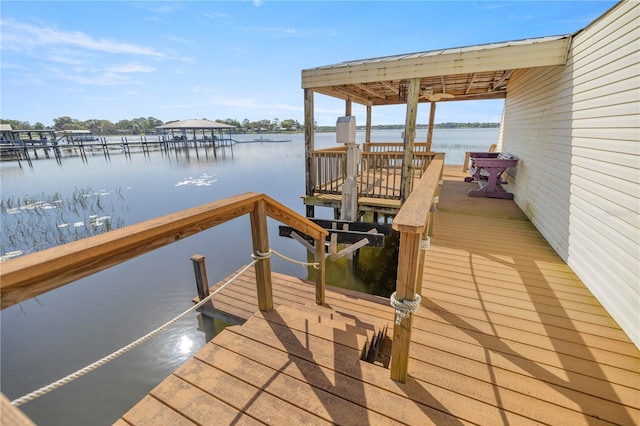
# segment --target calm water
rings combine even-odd
[[[61,166],[54,160],[37,160],[32,167],[19,168],[16,162],[2,162],[0,171],[3,206],[2,255],[17,248],[27,253],[38,249],[38,231],[62,240],[76,233],[94,233],[106,226],[128,225],[248,191],[263,192],[303,215],[305,210],[300,197],[304,190],[304,142],[302,134],[269,136],[274,139],[293,139],[286,143],[249,143],[218,150],[216,159],[211,151],[134,154],[130,157],[114,153],[107,160],[100,151],[89,155],[86,162],[78,157],[63,158]],[[248,217],[233,221],[2,311],[0,327],[1,391],[10,399],[14,399],[63,377],[128,344],[192,306],[191,300],[196,293],[190,256],[197,253],[205,255],[210,284],[215,283],[250,261],[251,239]],[[112,423],[197,350],[213,335],[225,326],[220,322],[204,322],[195,314],[159,336],[95,371],[20,408],[39,425],[99,425]],[[463,130],[434,130],[434,150],[446,152],[448,164],[460,164],[466,150],[485,150],[497,140],[498,129]],[[299,260],[306,260],[305,250],[294,240],[278,237],[278,223],[269,219],[270,246],[280,253]],[[45,220],[33,222],[23,210],[8,211],[7,203],[34,198],[49,200],[34,207],[52,217],[54,225]],[[307,269],[273,257],[272,270],[307,279]],[[400,141],[400,131],[373,132],[372,141]],[[335,146],[335,133],[316,134],[316,148]],[[366,291],[368,284],[350,276],[351,287]],[[327,280],[339,280],[346,270],[337,267]],[[316,217],[331,217],[330,210],[316,209]],[[253,140],[254,135],[238,135],[236,139]],[[417,141],[426,139],[423,131],[418,133]],[[79,203],[85,208],[75,209],[67,207]],[[362,276],[377,272],[370,268]],[[358,142],[362,142],[364,134],[358,133]]]

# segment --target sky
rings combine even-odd
[[[163,121],[186,119],[284,120],[291,119],[304,123],[301,70],[352,60],[545,36],[571,34],[585,27],[617,3],[613,1],[473,1],[355,1],[351,2],[309,1],[13,1],[1,0],[0,8],[0,118],[52,125],[54,118],[68,116],[78,120],[105,119],[114,122],[141,117],[154,117]],[[435,122],[500,122],[503,100],[449,102],[438,104]],[[344,101],[315,94],[315,121],[320,125],[335,125],[337,117],[344,115]],[[402,124],[406,115],[404,107],[373,107],[372,124]],[[365,107],[354,103],[352,110],[358,124],[365,124]],[[429,108],[426,104],[418,110],[418,123],[428,123]]]

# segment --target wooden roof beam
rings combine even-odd
[[[373,101],[370,100],[352,92],[342,87],[337,86],[333,86],[332,88],[333,90],[342,94],[346,96],[348,100],[354,101],[361,104],[366,105],[366,106],[373,105]]]
[[[513,72],[513,70],[505,70],[502,75],[500,79],[491,86],[489,87],[488,92],[492,92],[499,88],[506,80],[510,78],[510,77]]]
[[[397,87],[395,87],[388,82],[387,81],[383,81],[381,82],[380,82],[383,86],[393,92],[397,95],[399,95],[399,91]]]
[[[474,80],[476,77],[477,73],[473,73],[465,91],[465,95],[468,95],[472,87]]]
[[[363,84],[354,84],[355,87],[357,87],[373,96],[383,99],[386,99],[386,97],[370,89]]]

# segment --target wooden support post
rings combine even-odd
[[[266,208],[266,204],[264,200],[260,200],[255,203],[253,208],[250,213],[251,230],[254,254],[263,253],[267,253],[269,249]],[[273,310],[272,282],[271,277],[270,259],[266,258],[255,264],[258,301],[259,309],[264,312]]]
[[[348,100],[345,100],[345,116],[351,116],[352,114],[352,102],[350,99],[346,99]]]
[[[420,247],[421,234],[417,233],[401,232],[398,262],[398,268],[396,294],[396,300],[414,300],[416,291],[416,282],[418,274],[418,263]],[[391,379],[402,383],[406,383],[408,375],[408,366],[413,314],[410,314],[407,318],[403,318],[399,325],[394,325],[394,329],[390,369],[391,373]]]
[[[365,138],[365,142],[366,144],[371,142],[371,131],[372,121],[371,123],[372,117],[372,106],[367,104],[366,109],[366,119]]]
[[[400,194],[401,202],[404,202],[408,197],[411,191],[413,176],[413,156],[416,128],[417,113],[419,93],[420,78],[412,78],[409,82],[407,101],[403,150],[402,174],[401,179],[401,189]]]
[[[197,254],[190,257],[193,264],[197,288],[198,295],[201,300],[209,296],[209,290],[208,281],[205,264],[205,256]]]
[[[315,261],[320,264],[319,269],[315,271],[316,283],[316,304],[320,305],[324,304],[325,300],[325,249],[324,240],[320,239],[315,239],[315,247],[316,251],[315,256]]]
[[[313,160],[314,142],[314,92],[310,89],[304,89],[304,101],[305,133],[305,192],[307,196],[314,196],[314,182],[313,178],[315,175]],[[314,205],[306,205],[306,217],[314,217]]]
[[[426,143],[426,152],[431,152],[432,140],[433,131],[434,127],[434,123],[436,107],[436,102],[432,101],[430,103],[430,113],[428,129]]]

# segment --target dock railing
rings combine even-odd
[[[385,152],[361,152],[361,167],[358,180],[359,196],[364,197],[391,199],[400,199],[400,191],[402,180],[402,164],[404,157],[403,151],[389,151]],[[414,152],[412,158],[412,163],[410,169],[410,182],[420,179],[436,153],[426,152]]]
[[[319,269],[316,273],[316,304],[324,303],[325,285],[324,244],[327,231],[294,211],[263,194],[250,192],[160,217],[140,223],[10,260],[3,263],[0,269],[0,308],[5,308],[21,302],[157,249],[246,214],[250,215],[251,230],[254,256],[269,252],[267,216],[314,238],[316,251],[316,260],[319,264]],[[266,258],[255,264],[259,307],[263,311],[273,310],[270,260]]]
[[[362,152],[376,152],[395,151],[402,152],[404,148],[403,142],[364,142],[362,148]],[[414,153],[419,152],[428,152],[427,147],[427,143],[423,142],[414,143]]]
[[[313,151],[312,156],[312,164],[313,170],[311,174],[312,178],[313,192],[323,194],[340,194],[342,185],[346,178],[346,160],[347,150],[345,146]]]
[[[390,199],[400,199],[401,174],[403,157],[403,143],[365,143],[361,152],[361,158],[358,182],[358,197],[364,197]],[[312,185],[314,194],[327,194],[340,195],[342,191],[342,186],[346,178],[346,148],[341,146],[333,148],[314,151],[312,155]],[[436,154],[431,152],[425,152],[426,144],[418,143],[414,150],[410,182],[420,178]]]
[[[420,298],[425,252],[428,246],[429,237],[432,233],[434,220],[434,211],[433,206],[437,204],[441,185],[444,162],[444,154],[436,154],[434,159],[430,163],[425,172],[392,222],[392,228],[400,233],[396,291],[392,298],[400,302],[409,302],[405,304],[419,303]],[[401,314],[396,311],[397,316],[394,328],[390,369],[392,379],[406,384],[408,372],[409,355],[413,313]]]

